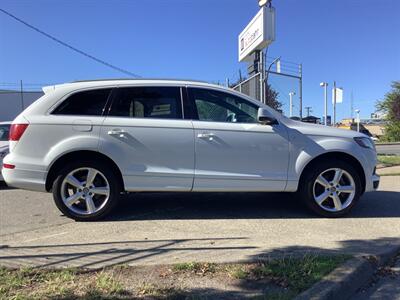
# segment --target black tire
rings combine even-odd
[[[299,194],[303,201],[312,211],[321,216],[331,218],[335,218],[344,216],[348,214],[356,204],[359,200],[362,193],[362,186],[360,176],[353,166],[345,161],[337,160],[331,160],[324,162],[319,162],[313,165],[304,172],[307,172],[303,175],[299,185]],[[350,204],[342,210],[333,212],[326,210],[319,205],[314,199],[314,183],[319,175],[323,172],[333,168],[339,168],[345,171],[350,174],[354,181],[355,188],[355,192],[354,197]]]
[[[119,201],[121,193],[121,185],[113,170],[114,169],[104,162],[88,161],[82,161],[80,162],[74,162],[70,163],[64,168],[59,171],[53,184],[53,198],[56,206],[64,215],[77,221],[94,221],[102,219],[112,211]],[[66,176],[71,172],[80,168],[93,168],[101,172],[108,182],[109,190],[109,194],[108,199],[104,206],[93,214],[83,214],[77,213],[68,208],[62,198],[62,184]]]

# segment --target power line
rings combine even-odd
[[[142,77],[129,71],[116,66],[109,63],[85,52],[74,47],[49,34],[30,24],[12,14],[1,8],[0,7],[0,11],[17,21],[21,23],[35,31],[60,44],[86,57],[106,66],[120,72],[133,77]]]

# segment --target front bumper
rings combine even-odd
[[[367,177],[365,191],[366,192],[374,191],[378,189],[380,181],[380,176],[374,173],[372,176]]]

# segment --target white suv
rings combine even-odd
[[[287,118],[259,102],[233,90],[201,82],[170,80],[101,80],[70,83],[43,88],[45,95],[20,114],[13,122],[10,134],[10,154],[3,159],[3,176],[9,185],[25,189],[52,192],[57,206],[66,216],[79,220],[95,220],[104,217],[117,204],[121,193],[150,191],[209,192],[217,191],[238,192],[296,192],[312,210],[323,216],[332,217],[342,216],[350,211],[363,193],[376,189],[379,183],[379,176],[375,175],[376,153],[374,145],[370,138],[357,132],[298,122]]]

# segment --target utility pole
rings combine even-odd
[[[310,112],[312,112],[312,107],[308,106],[306,107],[305,108],[307,112],[307,117],[311,116],[310,115]]]
[[[290,99],[289,108],[289,117],[292,117],[293,115],[293,95],[295,95],[295,92],[290,92],[289,95]]]
[[[328,123],[327,122],[327,105],[328,107],[327,98],[327,89],[328,83],[326,82],[321,82],[320,85],[322,87],[324,87],[324,124],[326,127]]]
[[[21,103],[21,113],[24,109],[24,105],[23,92],[23,84],[21,79],[20,82],[20,87]]]
[[[351,119],[353,123],[353,121],[354,114],[353,113],[354,109],[353,104],[354,104],[353,95],[353,91],[351,91],[351,100],[350,104],[351,108],[350,106],[351,114]]]
[[[333,122],[332,126],[335,126],[336,124],[336,81],[334,81],[333,90]]]
[[[302,118],[302,64],[300,64],[299,67],[300,78],[299,79],[299,109],[300,121]]]

